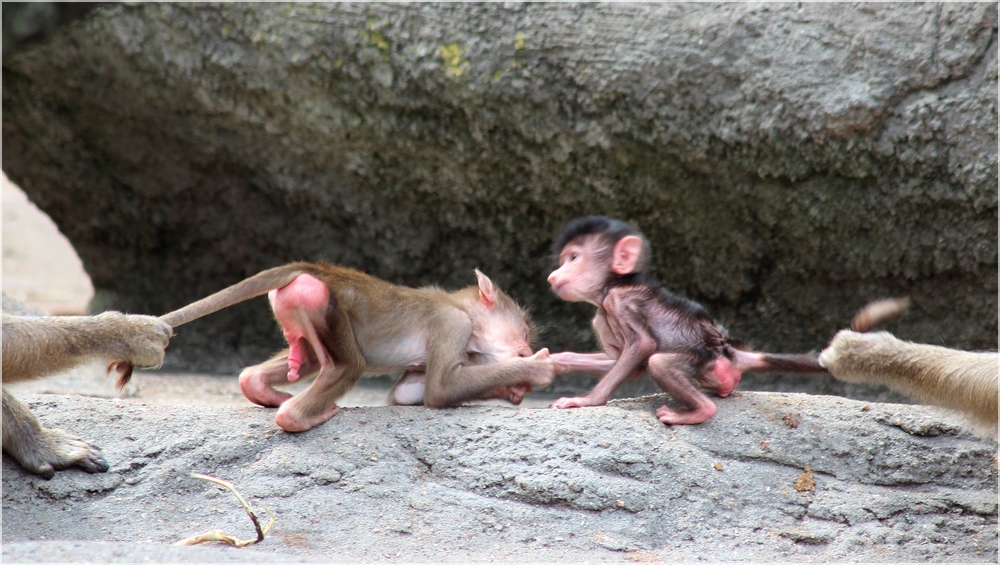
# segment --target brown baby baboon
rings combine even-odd
[[[547,348],[533,353],[530,346],[531,329],[529,315],[485,275],[476,269],[477,285],[450,292],[434,287],[411,288],[393,284],[343,266],[298,262],[266,270],[160,318],[175,327],[266,293],[290,347],[267,361],[242,371],[239,382],[246,397],[259,405],[279,408],[274,419],[286,431],[303,432],[330,419],[339,409],[336,401],[352,388],[364,373],[403,373],[390,395],[391,403],[447,407],[469,400],[501,398],[516,404],[535,386],[548,386],[559,366],[549,359]],[[275,388],[314,375],[313,383],[296,397]]]

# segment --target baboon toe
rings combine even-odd
[[[89,473],[103,473],[108,471],[110,467],[98,446],[88,446],[82,456],[76,459],[70,466],[78,466]]]
[[[23,464],[22,466],[27,470],[34,474],[42,477],[46,479],[51,479],[54,477],[55,469],[51,464],[42,462],[34,465]]]
[[[51,430],[57,433],[57,443],[53,451],[55,456],[51,462],[56,471],[73,467],[79,467],[90,473],[105,472],[109,470],[109,466],[100,447],[88,443],[77,437],[60,430]]]

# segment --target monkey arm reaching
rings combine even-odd
[[[922,402],[958,411],[966,415],[977,429],[995,437],[998,429],[998,381],[1000,377],[1000,355],[996,352],[966,352],[928,344],[919,344],[901,340],[884,331],[867,333],[869,329],[901,315],[906,310],[907,302],[893,299],[874,302],[861,309],[852,322],[853,330],[840,330],[819,357],[819,363],[836,378],[846,382],[882,385]]]
[[[468,399],[480,399],[495,393],[500,389],[521,383],[527,383],[534,386],[545,386],[550,383],[557,365],[548,358],[548,349],[542,349],[530,357],[513,357],[481,365],[469,363],[468,355],[464,353],[469,343],[474,340],[472,319],[464,312],[448,310],[440,313],[441,318],[435,321],[434,326],[438,328],[434,340],[427,344],[427,356],[426,389],[424,395],[424,404],[434,407],[446,407]]]
[[[387,399],[387,405],[413,406],[425,404],[426,374],[423,370],[412,370],[404,372],[390,390]],[[498,386],[483,392],[479,397],[463,399],[467,400],[488,400],[497,399],[504,400],[512,404],[517,405],[521,403],[526,395],[534,390],[533,384],[525,383],[521,383],[514,385]]]
[[[448,407],[465,400],[497,398],[509,399],[512,395],[518,395],[522,398],[528,387],[544,387],[551,383],[554,374],[558,370],[555,363],[549,358],[547,349],[541,349],[529,358],[516,358],[487,365],[460,365],[436,387],[432,387],[429,380],[424,403],[429,406],[438,407]]]
[[[561,352],[551,354],[550,358],[564,368],[564,371],[577,371],[602,376],[608,373],[615,364],[617,359],[604,352],[589,353]]]
[[[131,375],[132,367],[153,368],[162,365],[164,350],[172,333],[172,327],[152,316],[127,315],[112,311],[93,316],[38,317],[3,315],[3,382],[16,382],[55,374],[94,359],[104,359],[109,369],[119,373],[119,386],[125,385]]]
[[[133,366],[154,367],[162,363],[165,348],[172,333],[171,327],[155,317],[106,312],[95,316],[61,317],[31,317],[2,315],[2,380],[6,383],[35,379],[61,372],[88,361],[101,360],[109,370],[118,374],[120,387],[131,375]],[[4,452],[12,456],[28,471],[50,479],[56,470],[77,466],[88,472],[105,472],[109,468],[100,449],[63,430],[44,428],[27,408],[4,389],[2,446]]]

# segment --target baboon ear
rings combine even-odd
[[[477,269],[474,270],[477,277],[479,290],[479,297],[481,302],[488,308],[492,308],[496,302],[496,287],[487,276]]]
[[[615,245],[613,252],[611,268],[614,273],[621,275],[629,274],[634,272],[642,250],[643,242],[642,238],[635,236],[624,236]]]

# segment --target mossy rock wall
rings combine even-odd
[[[90,308],[161,314],[268,267],[295,260],[328,260],[406,285],[464,286],[477,266],[531,309],[541,328],[542,347],[592,349],[589,306],[560,303],[547,287],[550,238],[567,220],[596,212],[638,224],[653,242],[653,272],[670,290],[701,302],[737,336],[771,352],[820,349],[862,304],[877,297],[908,295],[915,306],[893,330],[903,338],[971,349],[997,347],[997,8],[995,4],[411,4],[148,4],[103,6],[40,43],[6,57],[3,66],[3,169],[59,226],[77,249],[98,293]],[[280,348],[281,338],[263,298],[181,328],[169,349],[168,368],[231,372]]]

